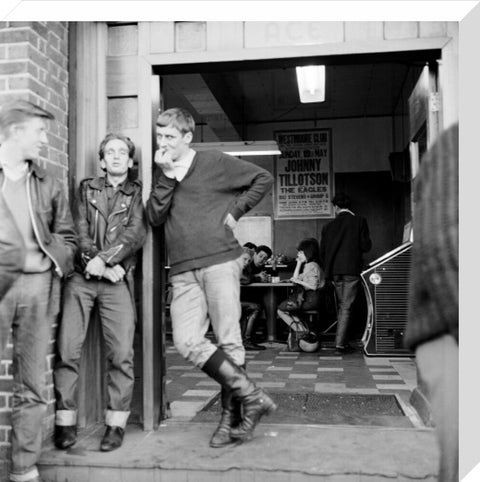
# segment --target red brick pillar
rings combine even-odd
[[[0,104],[13,97],[19,97],[35,103],[55,114],[56,121],[52,122],[48,133],[49,146],[42,154],[41,163],[47,170],[62,181],[67,189],[68,171],[68,57],[68,22],[0,22]],[[0,481],[5,474],[9,448],[12,377],[11,351],[13,346],[9,343],[3,359],[0,363]],[[54,342],[56,330],[52,331],[51,353],[48,357],[46,367],[48,411],[44,426],[44,437],[51,436],[54,422],[54,396],[52,371],[54,360]]]

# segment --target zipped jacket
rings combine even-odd
[[[58,180],[47,174],[45,170],[34,162],[29,161],[29,167],[27,175],[27,200],[35,238],[41,250],[50,258],[55,273],[60,277],[68,276],[73,270],[73,261],[77,246],[77,237],[69,205],[62,186]],[[22,271],[25,257],[25,249],[22,242],[22,236],[8,207],[5,203],[2,196],[2,210],[6,215],[2,217],[2,235],[5,239],[1,240],[2,244],[0,266],[2,277],[4,273],[3,267],[9,265],[7,281],[0,291],[5,292]],[[12,268],[13,259],[6,259],[5,248],[7,253],[9,244],[18,247],[11,252],[15,255],[15,268]],[[3,170],[0,166],[0,185],[3,185],[4,179]]]
[[[106,189],[107,185],[105,177],[85,179],[81,182],[76,200],[76,205],[74,214],[80,237],[79,242],[80,248],[76,258],[76,270],[82,274],[88,261],[98,255],[108,266],[121,265],[128,274],[134,270],[136,259],[136,253],[143,245],[146,235],[146,223],[142,199],[142,189],[140,181],[131,181],[127,180],[118,187],[120,194],[115,199],[115,204],[109,209]]]

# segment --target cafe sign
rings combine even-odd
[[[333,177],[331,145],[331,129],[308,129],[310,130],[278,131],[274,134],[282,154],[275,160],[274,170],[275,174],[274,196],[275,204],[275,219],[312,218],[329,218],[334,216],[332,203]]]

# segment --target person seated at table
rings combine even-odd
[[[296,286],[292,295],[288,299],[281,302],[277,311],[278,316],[294,331],[310,331],[308,326],[304,323],[301,317],[301,313],[305,311],[318,309],[321,299],[321,290],[325,284],[325,276],[319,264],[319,246],[318,241],[314,238],[306,238],[301,241],[297,248],[296,266],[291,280]]]
[[[253,331],[258,316],[262,310],[262,306],[259,304],[252,301],[241,301],[241,306],[242,312],[240,322],[241,331],[243,344],[246,351],[259,350],[265,350],[265,346],[258,345],[253,341],[252,336]],[[240,281],[241,284],[247,284],[251,279],[248,272],[248,268],[253,262],[253,256],[249,247],[244,245],[243,248],[244,251],[242,255],[243,269]]]
[[[243,246],[244,249],[245,247],[253,258],[253,256],[254,254],[257,247],[258,246],[251,242],[246,242]]]
[[[265,265],[267,261],[273,255],[272,250],[268,246],[264,245],[256,246],[253,256],[252,263],[250,263],[248,270],[248,274],[250,277],[249,283],[258,282],[266,282],[268,279],[267,273],[265,269]]]

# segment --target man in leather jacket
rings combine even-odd
[[[46,359],[49,349],[53,325],[59,312],[61,279],[73,271],[73,259],[76,248],[76,235],[64,188],[59,181],[50,175],[34,161],[39,157],[40,149],[49,142],[46,135],[48,121],[55,119],[51,113],[29,102],[22,100],[14,100],[2,105],[0,109],[0,350],[0,360],[12,327],[14,386],[12,413],[11,464],[10,481],[40,481],[36,463],[41,450],[42,436],[42,421],[46,412],[45,385]]]
[[[106,173],[105,177],[87,178],[81,182],[75,205],[74,216],[79,233],[79,248],[75,262],[75,272],[65,285],[63,309],[58,338],[59,359],[54,371],[55,390],[57,400],[55,424],[55,443],[58,448],[65,449],[76,443],[77,401],[77,386],[82,349],[93,308],[97,305],[106,348],[107,368],[107,394],[106,431],[100,446],[101,451],[114,450],[122,444],[125,428],[129,414],[134,382],[133,363],[133,340],[135,328],[135,308],[133,292],[133,278],[136,253],[144,243],[146,232],[141,182],[128,180],[129,168],[133,167],[134,144],[128,137],[118,134],[108,134],[100,144],[99,153],[101,167]]]

